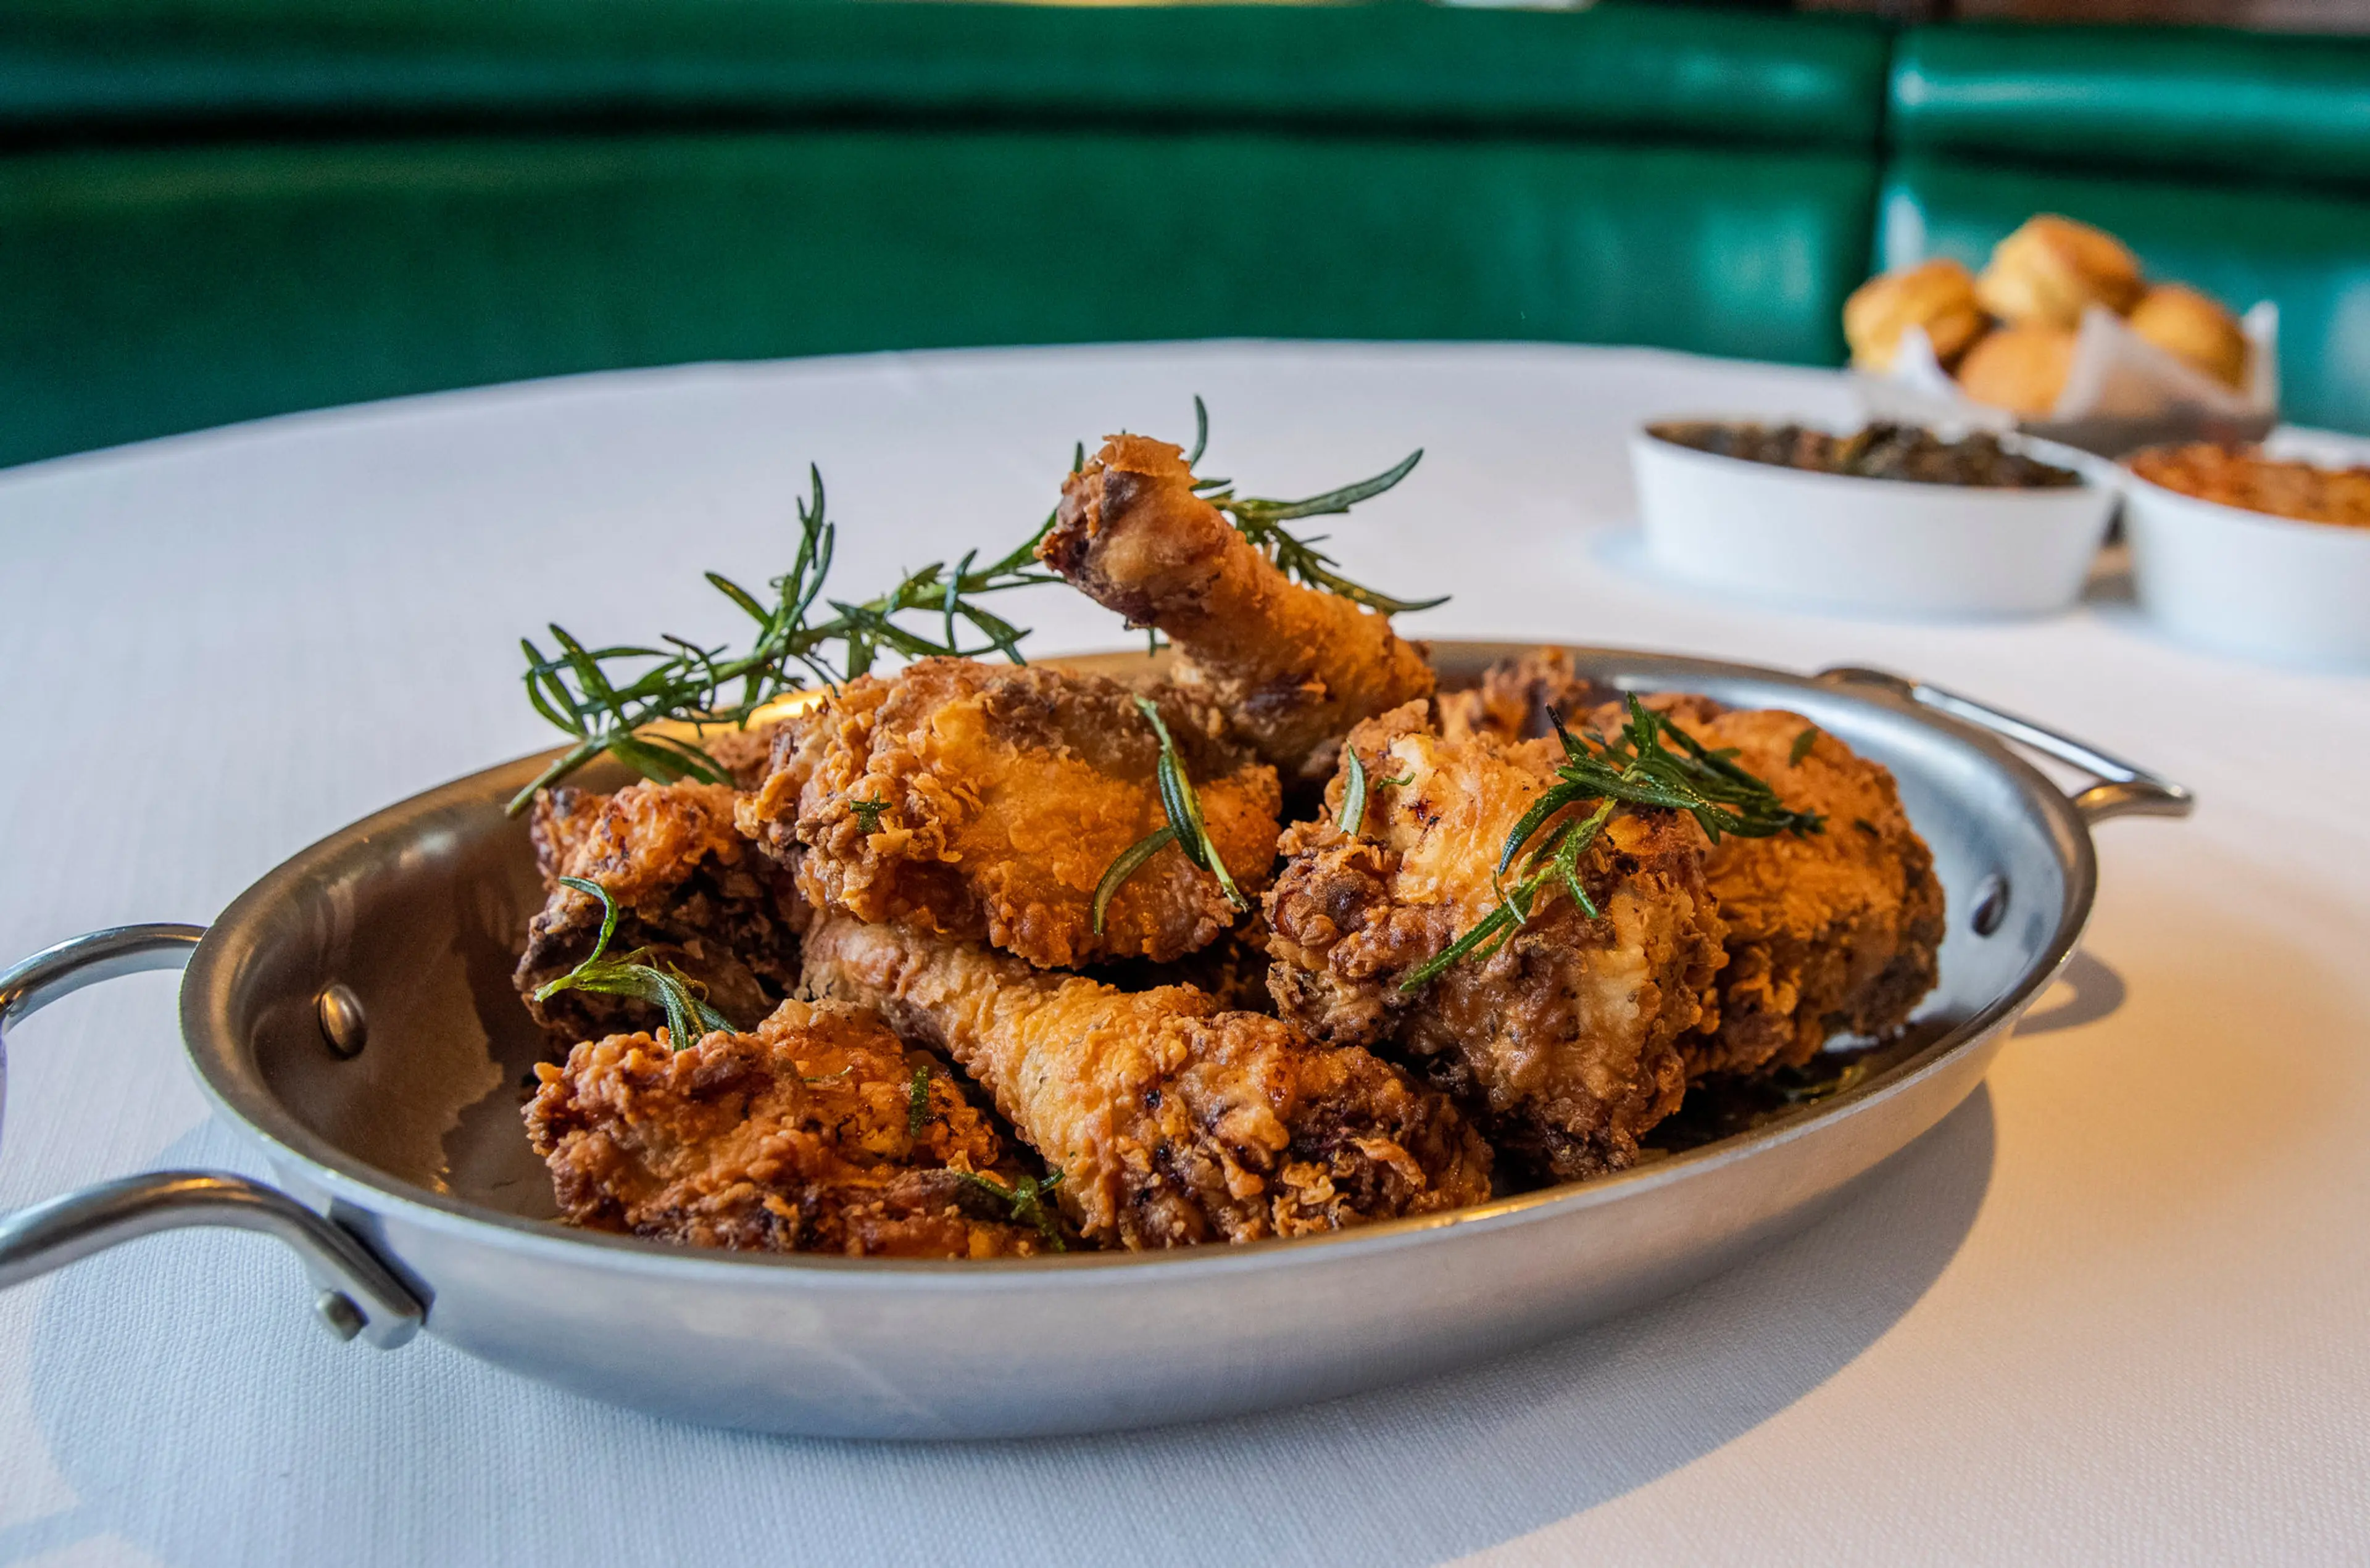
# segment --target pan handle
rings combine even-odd
[[[149,1172],[105,1183],[0,1218],[0,1289],[8,1288],[122,1242],[167,1230],[201,1225],[224,1226],[274,1235],[302,1256],[316,1278],[328,1281],[316,1297],[316,1309],[324,1323],[342,1340],[360,1336],[379,1348],[394,1348],[414,1336],[426,1312],[419,1298],[353,1234],[272,1187],[227,1172]],[[6,1105],[5,1028],[51,1001],[103,979],[142,971],[182,967],[204,932],[200,926],[150,923],[97,932],[46,949],[0,974],[0,1114]]]
[[[2088,825],[2123,816],[2188,817],[2194,807],[2194,795],[2184,786],[2040,725],[1950,692],[1883,670],[1844,665],[1821,670],[1815,679],[1829,685],[1870,685],[2015,742],[2088,773],[2100,781],[2073,796],[2073,805]]]

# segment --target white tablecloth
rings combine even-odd
[[[1412,479],[1333,530],[1346,570],[1395,592],[1455,595],[1411,631],[1652,645],[1794,667],[1873,662],[1962,688],[2161,768],[2200,794],[2192,821],[2110,824],[2079,996],[2047,999],[1971,1103],[1900,1162],[1895,1179],[1738,1273],[1587,1336],[1448,1379],[1265,1418],[1087,1441],[910,1448],[757,1438],[677,1427],[544,1390],[425,1341],[386,1355],[321,1333],[293,1260],[261,1239],[193,1232],[141,1242],[0,1297],[0,1563],[1342,1562],[1768,1560],[1829,1562],[2370,1560],[2370,681],[2236,665],[2160,641],[2107,583],[2078,613],[2040,624],[1920,626],[1779,614],[1671,590],[1632,570],[1623,431],[1641,415],[1690,411],[1849,416],[1840,377],[1653,354],[1540,348],[1209,345],[881,357],[597,377],[296,418],[0,475],[0,716],[16,763],[0,782],[0,958],[100,925],[208,916],[284,855],[376,806],[548,740],[517,690],[515,638],[558,615],[589,637],[733,629],[700,569],[760,580],[786,562],[792,498],[817,461],[843,527],[839,583],[859,589],[933,556],[1018,539],[1044,515],[1075,440],[1122,428],[1188,436],[1194,391],[1213,408],[1212,465],[1271,495],[1305,494],[1427,449]],[[86,991],[15,1034],[0,1208],[151,1164],[245,1163],[179,1060],[168,975]],[[1122,643],[1111,617],[1056,589],[1021,611],[1046,652]]]

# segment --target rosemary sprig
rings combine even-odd
[[[1155,728],[1160,747],[1155,777],[1168,823],[1120,853],[1099,879],[1091,907],[1090,928],[1098,936],[1102,933],[1109,903],[1122,884],[1164,846],[1174,841],[1195,867],[1213,873],[1230,905],[1239,912],[1248,912],[1251,904],[1234,881],[1208,831],[1198,795],[1186,773],[1182,758],[1154,702],[1139,694],[1133,701]]]
[[[1231,479],[1197,479],[1193,490],[1228,517],[1238,531],[1290,577],[1386,614],[1428,609],[1446,601],[1446,596],[1424,601],[1400,600],[1341,578],[1331,557],[1315,548],[1326,536],[1298,537],[1283,528],[1283,522],[1305,517],[1345,514],[1356,504],[1387,491],[1410,473],[1424,453],[1419,449],[1383,474],[1306,499],[1291,501],[1234,496]],[[1195,395],[1196,441],[1186,464],[1191,468],[1206,449],[1209,429],[1203,399]]]
[[[541,986],[534,995],[539,1003],[566,990],[631,997],[664,1009],[672,1050],[681,1051],[709,1031],[732,1029],[731,1023],[697,996],[696,983],[671,966],[660,967],[646,963],[647,949],[636,949],[616,959],[604,956],[618,921],[618,910],[605,888],[590,879],[564,876],[558,881],[598,900],[604,910],[602,924],[591,954],[569,972]]]
[[[919,1140],[928,1121],[930,1072],[926,1066],[918,1066],[914,1069],[909,1086],[907,1126],[909,1139]]]
[[[868,672],[883,650],[907,657],[979,657],[994,651],[1025,663],[1018,645],[1029,633],[975,602],[984,595],[1060,579],[1035,567],[1034,550],[1053,517],[1019,546],[983,567],[973,551],[952,567],[938,561],[910,573],[887,592],[860,602],[824,598],[835,544],[819,471],[811,468],[811,498],[798,503],[800,540],[790,571],[771,580],[769,602],[719,573],[706,573],[708,582],[756,624],[750,646],[738,653],[667,635],[659,645],[588,647],[555,623],[549,632],[558,652],[547,655],[532,639],[523,639],[528,697],[544,718],[575,738],[573,744],[509,804],[512,815],[523,810],[536,792],[606,752],[661,783],[689,777],[729,783],[727,772],[697,743],[650,732],[648,727],[664,720],[719,727],[740,724],[779,694],[804,688],[811,676],[831,685]],[[935,635],[899,619],[917,613],[936,617]],[[835,645],[840,651],[836,671],[822,657]],[[981,640],[964,647],[966,632]]]
[[[1030,1177],[1019,1178],[1009,1188],[991,1176],[969,1172],[958,1173],[963,1179],[1007,1206],[1011,1221],[1033,1227],[1054,1252],[1066,1252],[1066,1245],[1057,1221],[1045,1201],[1061,1183],[1064,1174],[1058,1167],[1041,1181]]]
[[[1611,741],[1594,732],[1576,738],[1551,709],[1550,717],[1566,755],[1554,784],[1512,828],[1491,878],[1501,899],[1496,909],[1434,957],[1408,973],[1398,989],[1410,994],[1469,955],[1487,960],[1561,887],[1592,920],[1600,913],[1578,875],[1579,861],[1599,836],[1618,803],[1688,811],[1716,845],[1724,833],[1751,838],[1824,830],[1820,815],[1787,809],[1769,784],[1734,762],[1734,749],[1710,750],[1631,695],[1620,738]],[[1565,817],[1524,859],[1531,840],[1557,815],[1590,799],[1599,803],[1586,818]],[[1512,888],[1502,879],[1520,859],[1523,869]]]
[[[1174,825],[1166,825],[1131,845],[1114,859],[1099,879],[1094,895],[1091,910],[1090,928],[1098,936],[1103,932],[1109,902],[1119,889],[1144,864],[1161,849],[1177,841],[1178,833]]]
[[[1338,818],[1339,830],[1346,837],[1355,838],[1363,822],[1368,796],[1368,782],[1363,761],[1354,746],[1344,745],[1346,761],[1342,808]]]
[[[1362,757],[1352,748],[1345,747],[1348,764],[1344,784],[1343,807],[1338,818],[1339,830],[1351,839],[1358,835],[1373,789],[1402,787],[1413,782],[1413,773],[1369,782]]]
[[[1402,978],[1398,990],[1404,994],[1414,992],[1469,956],[1486,963],[1536,912],[1542,894],[1551,898],[1556,886],[1561,885],[1586,916],[1596,919],[1600,912],[1578,875],[1578,862],[1602,831],[1616,803],[1608,798],[1586,818],[1566,819],[1526,863],[1523,877],[1511,888],[1504,884],[1502,868],[1492,868],[1492,885],[1499,897],[1499,906],[1440,953]]]

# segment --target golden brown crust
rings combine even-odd
[[[1452,742],[1485,734],[1511,742],[1540,738],[1551,733],[1550,711],[1573,721],[1612,695],[1572,670],[1568,654],[1559,647],[1542,647],[1492,665],[1475,687],[1440,692],[1435,699],[1440,734]]]
[[[1854,364],[1881,373],[1893,370],[1903,337],[1911,325],[1924,328],[1938,361],[1946,365],[1985,332],[1989,324],[1976,298],[1974,277],[1962,263],[1940,257],[1920,264],[1870,279],[1853,292],[1844,305],[1843,323]]]
[[[1998,243],[1976,284],[1977,298],[1991,314],[2014,326],[2044,325],[2071,329],[2077,326],[2085,308],[2095,303],[2120,315],[2130,312],[2144,289],[2139,262],[2120,240],[2101,230],[2054,214],[2039,214]]]
[[[1238,927],[1207,947],[1173,963],[1156,964],[1146,960],[1128,960],[1090,967],[1082,971],[1088,978],[1129,992],[1147,991],[1166,986],[1185,986],[1211,997],[1225,1011],[1274,1013],[1274,1003],[1267,983],[1269,962],[1264,921],[1256,908]]]
[[[869,921],[897,921],[957,938],[984,941],[1045,967],[1117,958],[1174,959],[1214,942],[1237,918],[1214,876],[1192,865],[1174,844],[1156,852],[1116,893],[1100,933],[1092,931],[1092,895],[1113,859],[1167,822],[1155,778],[1158,741],[1127,688],[1106,679],[1044,669],[932,658],[885,680],[864,676],[832,694],[791,746],[777,749],[773,774],[741,807],[741,827],[795,872],[807,900]],[[1264,886],[1273,860],[1281,800],[1274,772],[1217,737],[1217,717],[1167,691],[1154,692],[1196,788],[1213,842],[1248,897]]]
[[[1330,769],[1335,744],[1353,723],[1432,691],[1434,678],[1419,647],[1397,637],[1386,618],[1335,594],[1294,584],[1206,501],[1193,494],[1191,474],[1177,447],[1141,436],[1113,436],[1084,468],[1065,480],[1056,525],[1039,544],[1039,557],[1100,604],[1167,635],[1178,650],[1175,679],[1181,689],[1203,694],[1224,711],[1234,729],[1291,781],[1320,779]]]
[[[2031,418],[2045,418],[2054,411],[2070,373],[2077,338],[2075,329],[2038,322],[2002,328],[1985,337],[1969,350],[1955,372],[1962,392],[1973,400]]]
[[[752,791],[760,785],[770,770],[770,758],[776,743],[786,733],[794,733],[804,718],[751,725],[746,727],[727,727],[708,729],[698,734],[697,744],[708,756],[731,774],[737,788]]]
[[[1400,982],[1488,916],[1501,900],[1490,876],[1513,824],[1552,781],[1551,741],[1510,746],[1486,734],[1444,741],[1415,704],[1362,726],[1349,737],[1375,786],[1355,840],[1339,831],[1342,780],[1330,786],[1326,820],[1297,825],[1285,836],[1286,863],[1266,901],[1275,963],[1270,979],[1282,1011],[1322,1039],[1384,1046],[1404,1054],[1477,1114],[1501,1154],[1560,1180],[1621,1168],[1635,1159],[1639,1137],[1677,1106],[1685,1082],[1675,1039],[1701,1018],[1720,956],[1720,922],[1703,878],[1700,841],[1690,822],[1664,811],[1617,812],[1582,864],[1582,879],[1602,913],[1592,920],[1565,894],[1541,902],[1527,923],[1490,958],[1467,958],[1410,994]]]
[[[2216,299],[2187,285],[2166,283],[2150,288],[2133,309],[2127,322],[2134,333],[2234,389],[2243,386],[2250,349],[2237,317]]]
[[[1323,1048],[1275,1018],[1221,1011],[1210,998],[1181,986],[1130,994],[1081,977],[1049,974],[973,945],[833,915],[820,921],[808,940],[806,979],[812,992],[876,1006],[902,1034],[944,1049],[987,1089],[1013,1127],[1061,1172],[1060,1202],[1088,1239],[1142,1248],[1294,1235],[1478,1202],[1488,1196],[1489,1150],[1450,1105],[1363,1051]]]
[[[1804,1064],[1835,1034],[1879,1035],[1900,1026],[1936,982],[1945,910],[1930,852],[1906,818],[1891,774],[1798,715],[1781,710],[1724,711],[1702,697],[1663,697],[1652,703],[1710,748],[1736,748],[1738,762],[1770,784],[1789,808],[1822,813],[1824,830],[1815,834],[1725,840],[1706,853],[1706,876],[1726,923],[1729,963],[1720,975],[1717,1023],[1682,1040],[1691,1076]],[[1797,762],[1793,749],[1807,729],[1815,735]],[[1603,710],[1596,723],[1618,723],[1617,715]]]
[[[735,793],[728,786],[685,780],[669,785],[641,782],[607,795],[560,785],[537,794],[530,829],[547,892],[546,905],[534,919],[514,980],[540,1024],[572,1039],[659,1024],[659,1009],[631,999],[567,991],[539,1004],[532,992],[587,957],[603,920],[599,900],[557,882],[564,875],[598,883],[617,905],[620,921],[608,949],[615,956],[647,947],[654,963],[673,964],[703,988],[708,1002],[738,1023],[766,1016],[796,985],[798,933],[807,913],[788,875],[765,859],[734,826]]]
[[[548,1165],[567,1222],[681,1243],[729,1249],[919,1257],[1025,1255],[1040,1250],[1038,1232],[994,1216],[995,1198],[960,1174],[1007,1168],[1003,1142],[944,1067],[909,1051],[873,1016],[844,1006],[788,1001],[749,1034],[713,1033],[680,1052],[639,1033],[578,1044],[564,1066],[539,1066],[540,1088],[524,1113],[530,1141]],[[916,1068],[929,1071],[919,1135],[913,1125],[913,1082]]]

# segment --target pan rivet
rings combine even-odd
[[[322,1289],[316,1298],[316,1312],[328,1332],[341,1342],[351,1342],[366,1325],[366,1319],[349,1297],[335,1289]]]
[[[2005,878],[1995,873],[1979,886],[1971,919],[1972,930],[1979,936],[1989,936],[1998,929],[2005,917],[2009,903],[2009,889]]]
[[[324,1041],[332,1053],[342,1059],[351,1059],[361,1052],[367,1040],[367,1024],[362,1006],[352,990],[340,981],[327,986],[316,997],[316,1013]]]

